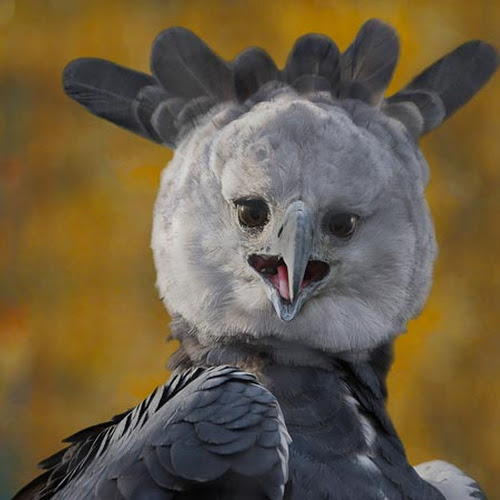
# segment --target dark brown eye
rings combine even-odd
[[[342,238],[346,238],[352,235],[355,231],[358,219],[357,215],[346,213],[338,213],[330,216],[328,220],[328,228],[331,233],[336,236]]]
[[[269,209],[267,204],[263,200],[257,199],[245,199],[236,201],[238,217],[240,225],[249,228],[259,229],[265,226],[269,219]]]

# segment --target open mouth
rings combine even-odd
[[[253,254],[248,259],[249,264],[268,282],[277,290],[281,298],[286,301],[290,301],[290,295],[288,279],[288,269],[282,257],[277,256],[261,255]],[[311,287],[325,278],[331,268],[327,263],[317,260],[309,260],[300,285],[300,291]]]

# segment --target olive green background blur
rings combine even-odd
[[[176,345],[167,341],[168,319],[154,288],[155,275],[149,248],[152,206],[161,169],[172,153],[94,117],[63,95],[60,74],[68,61],[79,56],[98,56],[147,72],[151,40],[163,29],[178,24],[192,29],[228,60],[249,45],[263,45],[282,66],[296,37],[309,31],[326,32],[344,49],[367,18],[378,17],[398,28],[402,44],[401,60],[389,92],[397,90],[421,69],[466,40],[480,37],[500,47],[500,1],[437,1],[319,0],[315,1],[87,0],[0,0],[0,347],[0,499],[6,499],[22,482],[34,477],[36,461],[59,449],[62,437],[132,406],[166,378],[164,364]],[[479,479],[492,499],[500,500],[500,337],[498,333],[500,302],[500,145],[499,128],[500,78],[499,74],[472,102],[421,143],[433,171],[428,195],[435,219],[440,250],[432,295],[424,311],[397,343],[396,361],[390,376],[390,411],[413,463],[438,457],[452,461]]]

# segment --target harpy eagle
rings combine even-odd
[[[481,88],[497,68],[497,55],[491,46],[478,40],[465,43],[430,66],[400,91],[388,98],[384,96],[399,55],[398,37],[392,28],[375,19],[364,24],[350,46],[342,54],[328,36],[310,33],[297,40],[282,71],[262,48],[247,49],[230,62],[224,61],[194,34],[184,28],[168,28],[153,41],[150,76],[104,60],[87,58],[72,61],[63,72],[66,93],[95,114],[176,151],[163,175],[154,212],[152,243],[160,295],[172,317],[171,335],[182,342],[171,362],[173,376],[134,409],[68,437],[69,446],[40,464],[46,471],[19,492],[14,499],[115,500],[449,500],[486,499],[477,483],[450,463],[435,461],[412,468],[386,410],[386,382],[393,340],[420,311],[429,292],[436,245],[432,221],[424,195],[429,170],[417,144],[420,136],[438,126]]]

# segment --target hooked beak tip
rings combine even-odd
[[[289,322],[293,320],[296,316],[300,308],[298,303],[294,302],[284,302],[279,298],[278,294],[274,294],[271,300],[274,307],[276,313],[280,320],[285,322]]]
[[[289,271],[286,264],[281,256],[276,256],[257,254],[251,254],[248,259],[249,264],[260,276],[266,284],[266,293],[273,306],[278,317],[284,321],[290,321],[294,318],[317,285],[322,282],[329,273],[330,267],[326,262],[318,260],[308,260],[302,281],[299,285],[298,290],[292,299],[289,293],[289,280],[288,282]]]

